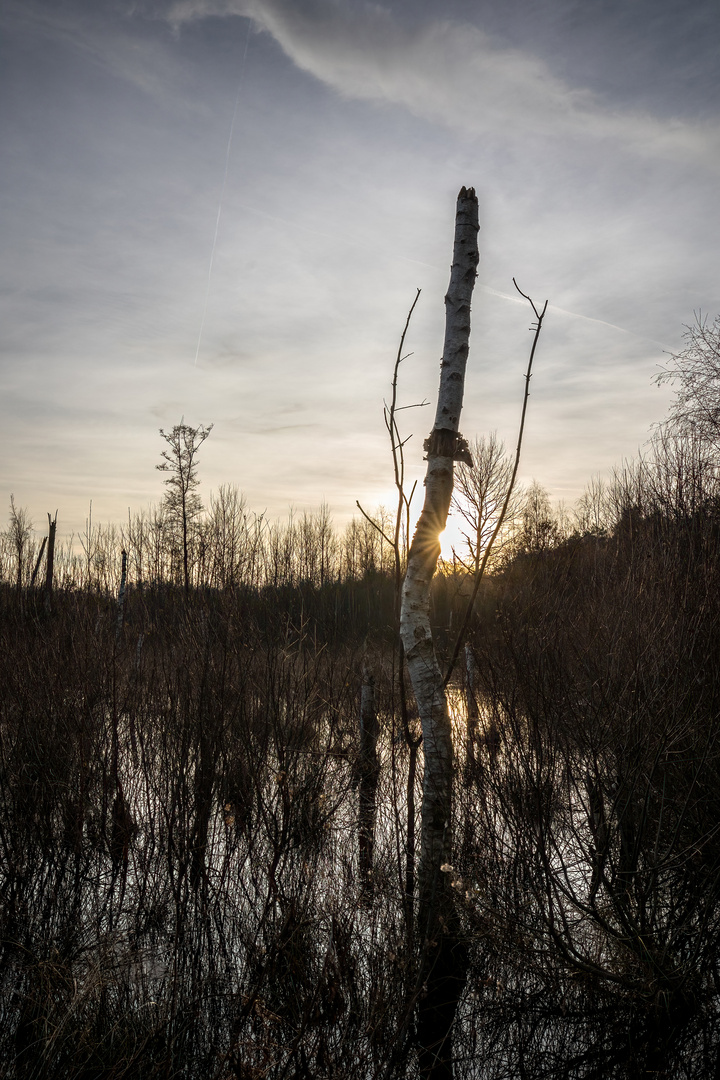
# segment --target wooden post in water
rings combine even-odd
[[[377,750],[379,727],[375,701],[375,679],[365,666],[361,691],[360,723],[359,782],[359,816],[358,823],[359,845],[359,870],[362,893],[369,891],[372,885],[374,841],[376,810],[376,798],[379,775],[379,762]]]
[[[470,644],[465,643],[465,681],[467,717],[466,726],[466,768],[472,773],[476,762],[475,753],[478,731],[479,712],[476,694],[478,670],[476,659]]]

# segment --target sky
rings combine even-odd
[[[0,270],[0,499],[28,508],[39,530],[56,509],[62,535],[82,530],[92,498],[94,521],[118,521],[162,498],[160,427],[214,425],[198,465],[205,499],[224,482],[242,488],[250,508],[274,517],[327,504],[340,526],[356,509],[392,503],[392,472],[383,414],[400,334],[417,288],[421,289],[401,371],[401,404],[434,403],[402,414],[410,481],[423,476],[422,444],[434,417],[457,192],[464,185],[476,188],[480,210],[480,252],[461,430],[468,439],[494,430],[512,447],[516,439],[532,315],[511,281],[548,309],[533,376],[521,475],[571,505],[590,478],[637,454],[668,407],[673,391],[652,381],[697,312],[720,312],[720,14],[713,0],[391,0],[5,0],[0,8],[0,210],[4,253]]]

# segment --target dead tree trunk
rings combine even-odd
[[[43,537],[40,549],[31,578],[30,585],[31,589],[33,588],[40,568],[47,541],[47,537]]]
[[[45,609],[49,614],[52,604],[53,577],[54,565],[54,551],[56,534],[57,516],[57,510],[53,520],[48,511],[48,518],[49,526],[47,552],[45,590]]]
[[[124,606],[126,593],[127,577],[127,552],[122,549],[121,556],[122,560],[121,569],[121,580],[117,599],[116,616],[116,629],[115,633],[116,641],[118,640],[122,631],[124,616]]]
[[[453,754],[451,727],[443,679],[434,650],[429,618],[430,588],[440,552],[439,534],[445,529],[453,488],[453,468],[455,460],[468,460],[467,444],[458,433],[470,332],[470,305],[478,260],[478,203],[473,189],[461,189],[458,197],[452,272],[446,302],[446,328],[435,424],[425,446],[427,457],[424,504],[409,553],[402,598],[401,635],[423,729],[424,770],[421,827],[421,850],[418,876],[419,896],[418,939],[421,950],[421,992],[418,1021],[421,1076],[435,1080],[452,1077],[450,1032],[466,972],[466,952],[458,934],[458,923],[452,891],[451,842]]]

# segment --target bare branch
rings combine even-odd
[[[367,521],[372,525],[389,545],[392,546],[393,541],[388,537],[382,528],[363,508],[358,500],[355,501],[358,508]]]
[[[460,629],[444,679],[444,686],[447,686],[464,643],[472,613],[479,589],[493,546],[503,524],[515,483],[519,465],[529,392],[533,361],[548,304],[547,299],[539,313],[534,302],[521,291],[513,278],[514,283],[519,293],[529,301],[537,317],[536,325],[525,378],[525,386],[517,446],[512,474],[502,509],[491,537],[485,550],[482,561],[476,573],[472,594],[468,602]]]

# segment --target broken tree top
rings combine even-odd
[[[446,328],[437,408],[434,429],[457,431],[462,407],[465,371],[467,360],[470,329],[470,305],[479,257],[477,234],[479,229],[478,216],[478,202],[473,188],[467,189],[463,187],[458,196],[451,277],[445,301],[446,309]]]

